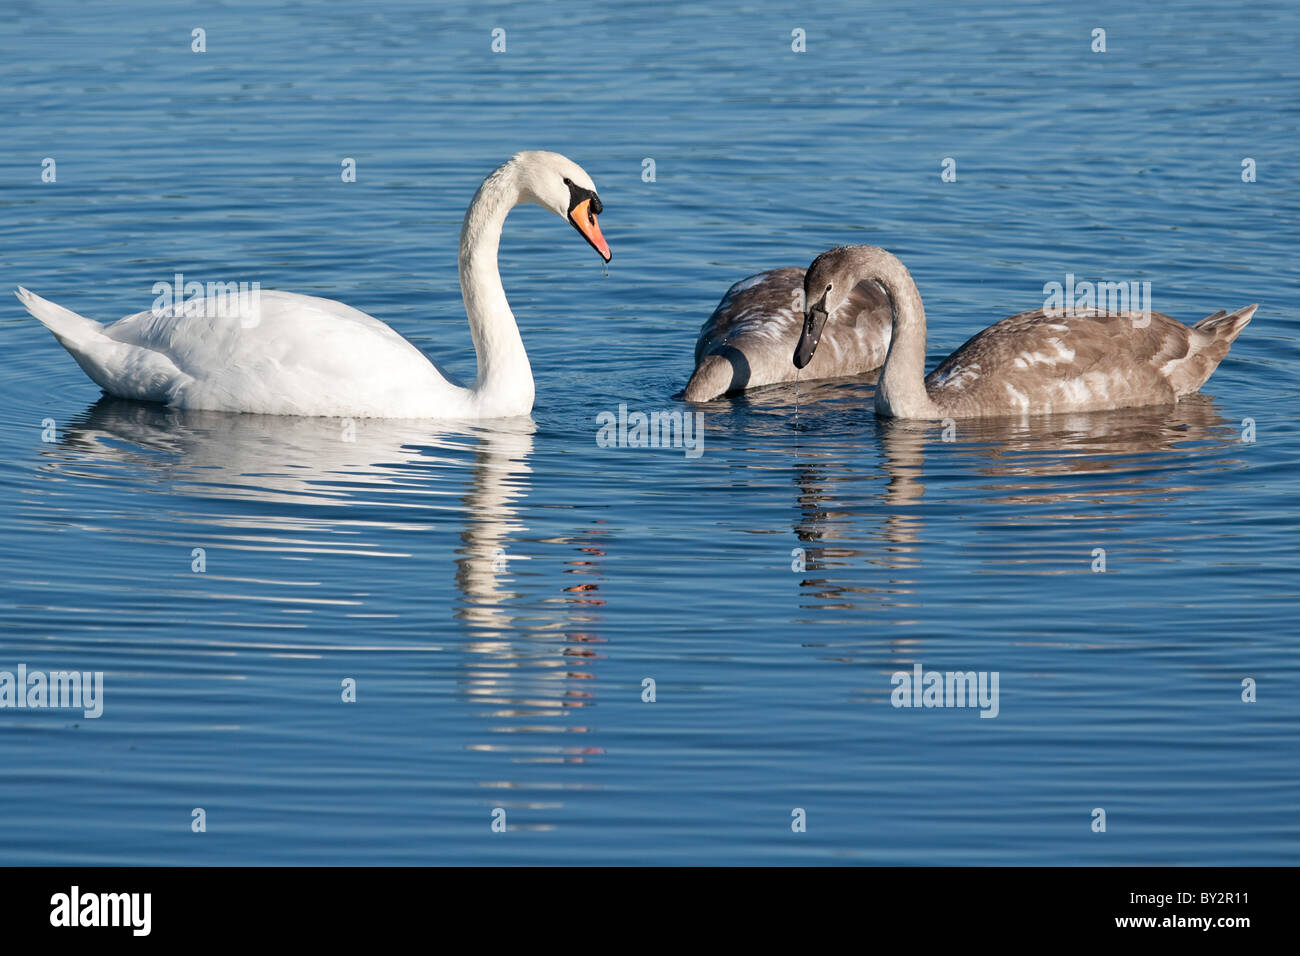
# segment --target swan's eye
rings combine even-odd
[[[826,287],[827,292],[831,291],[833,287],[833,283],[828,283]]]
[[[572,187],[573,185],[572,181],[566,177],[563,181],[566,186]]]

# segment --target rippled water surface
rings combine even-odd
[[[464,379],[475,370],[454,268],[460,216],[483,175],[518,148],[564,151],[597,180],[614,259],[608,274],[571,229],[532,206],[511,215],[501,248],[502,274],[535,368],[538,399],[531,419],[473,425],[363,421],[345,441],[338,421],[199,413],[104,399],[50,335],[12,300],[0,310],[0,669],[104,671],[104,713],[0,708],[0,861],[11,863],[1300,863],[1297,602],[1298,384],[1295,155],[1300,118],[1299,16],[1292,4],[1070,5],[708,5],[300,4],[10,3],[0,14],[0,287],[20,284],[101,321],[144,309],[173,273],[337,298],[382,318]],[[697,328],[732,281],[849,241],[885,245],[907,262],[927,302],[931,363],[1001,316],[1043,304],[1043,284],[1066,277],[1151,282],[1155,307],[1186,321],[1258,301],[1258,313],[1202,394],[1173,408],[963,426],[947,442],[939,425],[876,422],[869,380],[776,388],[704,407],[704,453],[597,447],[600,412],[678,410]],[[999,673],[1000,713],[890,707],[891,673],[922,668]],[[342,158],[356,159],[357,182],[341,182]],[[206,30],[207,53],[191,52],[193,28]]]

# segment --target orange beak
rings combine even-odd
[[[569,214],[570,221],[597,252],[601,255],[605,262],[609,262],[612,257],[609,247],[600,230],[596,216],[590,209],[591,199],[585,199],[573,207]]]

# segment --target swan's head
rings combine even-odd
[[[561,154],[543,151],[526,151],[516,155],[512,161],[516,168],[522,200],[535,203],[568,220],[607,263],[613,256],[598,224],[597,215],[602,212],[603,206],[590,177],[580,166]]]
[[[811,264],[805,274],[804,287],[805,316],[803,329],[793,357],[793,364],[802,370],[812,359],[829,316],[842,304],[857,281],[857,257],[852,254],[852,247],[838,247],[819,255]]]
[[[802,370],[812,359],[828,319],[846,302],[856,285],[865,278],[863,271],[873,254],[882,251],[873,246],[843,246],[824,252],[813,260],[805,275],[804,286],[805,315],[803,329],[793,357],[793,364]]]

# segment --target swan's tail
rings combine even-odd
[[[1205,318],[1195,324],[1194,328],[1213,337],[1227,345],[1231,344],[1249,322],[1258,308],[1258,304],[1252,304],[1229,313],[1221,311]]]
[[[1227,354],[1232,343],[1250,321],[1258,306],[1253,304],[1231,312],[1220,311],[1201,320],[1191,327],[1193,333],[1187,354],[1183,360],[1174,363],[1168,377],[1176,395],[1181,396],[1195,392],[1205,383]]]
[[[176,387],[186,379],[166,354],[143,347],[122,342],[107,335],[105,326],[19,287],[15,293],[28,311],[50,330],[88,376],[107,393],[116,397],[150,401],[169,401]]]
[[[20,286],[14,293],[29,312],[50,330],[64,347],[75,353],[75,347],[84,345],[87,341],[102,336],[104,327],[99,323],[84,317],[37,295]]]

